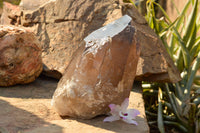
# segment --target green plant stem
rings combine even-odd
[[[184,17],[186,13],[186,12],[188,9],[191,2],[189,1],[191,0],[188,0],[188,1],[184,7],[184,8],[179,16],[180,16],[180,18],[177,22],[175,26],[175,27],[178,31],[182,23],[184,23],[183,20],[184,22]],[[175,44],[176,41],[174,36],[173,36],[170,38],[169,45],[172,53],[175,54],[174,52],[176,51],[174,51],[175,47],[176,42]]]
[[[180,124],[176,122],[166,121],[164,121],[164,124],[169,125],[171,125],[177,127],[181,130],[186,133],[188,133],[188,131],[185,127]]]
[[[176,121],[176,117],[171,116],[163,115],[164,120],[172,121]],[[146,114],[153,117],[157,117],[158,115],[154,113],[147,111],[145,111]]]
[[[173,110],[171,104],[165,101],[164,100],[164,105],[167,106],[168,109],[172,111]]]
[[[169,97],[170,102],[172,106],[174,113],[178,120],[179,121],[186,127],[188,127],[188,125],[187,121],[183,118],[179,117],[181,116],[178,114],[182,112],[178,112],[176,108],[175,103],[173,100],[172,96],[169,90],[168,84],[166,83],[165,82],[166,87],[166,91]]]
[[[194,105],[195,103],[197,107],[200,103],[200,97],[198,97],[194,99],[193,101]]]
[[[192,10],[189,22],[186,26],[186,29],[185,34],[183,38],[183,41],[186,42],[188,41],[186,40],[189,40],[190,35],[191,37],[191,33],[193,33],[195,24],[196,22],[197,15],[198,5],[198,0],[195,0],[194,7],[193,6]]]
[[[199,52],[197,57],[191,69],[191,73],[189,77],[189,79],[186,85],[186,87],[184,91],[185,97],[184,96],[184,101],[187,101],[189,99],[190,95],[191,88],[194,80],[195,78],[196,73],[200,65],[200,52]]]
[[[180,85],[177,83],[175,83],[177,93],[176,93],[179,99],[182,100],[183,98],[183,92]]]
[[[162,100],[162,92],[161,88],[159,88],[158,95],[158,115],[157,119],[158,123],[157,122],[159,130],[161,133],[165,133],[165,130],[163,120],[163,112],[161,100]]]
[[[176,127],[178,128],[185,133],[188,133],[188,130],[183,126],[179,123],[175,122],[168,121],[164,121],[164,124]],[[152,125],[157,123],[157,121],[151,121],[147,123],[150,125]]]

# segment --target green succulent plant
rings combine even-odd
[[[180,82],[176,83],[154,84],[156,83],[149,84],[149,87],[144,87],[144,95],[158,95],[158,100],[155,106],[156,111],[151,112],[147,109],[146,111],[147,115],[158,118],[148,123],[152,124],[157,123],[160,132],[165,132],[165,128],[164,125],[172,125],[180,129],[184,132],[199,133],[200,131],[200,77],[196,74],[199,68],[200,64],[200,36],[197,34],[200,30],[200,14],[198,14],[198,0],[188,0],[184,8],[175,21],[171,21],[169,16],[161,6],[153,0],[147,0],[146,4],[147,10],[146,19],[149,25],[157,34],[161,39],[167,50],[181,74],[182,79]],[[164,17],[160,18],[156,18],[155,7],[156,6],[164,13]],[[192,6],[192,11],[187,10]],[[145,86],[145,83],[142,85]]]
[[[160,132],[164,133],[166,130],[165,126],[172,126],[177,128],[181,130],[181,132],[198,133],[200,132],[200,76],[196,74],[200,67],[200,34],[200,14],[198,14],[198,8],[199,4],[198,0],[188,0],[182,11],[180,13],[175,6],[176,11],[177,9],[178,16],[175,21],[171,21],[170,18],[164,9],[154,0],[146,0],[146,8],[147,12],[145,17],[149,25],[157,34],[161,39],[167,51],[173,60],[175,64],[179,70],[181,74],[182,80],[177,83],[151,83],[143,82],[143,90],[145,102],[146,112],[147,116],[150,118],[149,124],[156,124]],[[160,18],[156,18],[156,9],[160,9],[164,16]],[[130,3],[134,4],[132,0],[125,1]],[[192,10],[188,10],[191,5]],[[175,1],[171,0],[172,4]]]

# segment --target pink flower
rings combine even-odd
[[[112,116],[107,117],[102,121],[106,122],[110,122],[118,120],[120,120],[120,119],[127,123],[132,124],[138,125],[138,123],[132,119],[135,119],[136,116],[140,114],[140,112],[138,110],[134,109],[127,109],[129,104],[129,98],[126,98],[122,104],[121,103],[121,107],[120,105],[110,104],[109,106],[111,110],[110,112]]]

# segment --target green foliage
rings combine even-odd
[[[157,116],[157,119],[152,119],[152,123],[156,122],[161,133],[165,131],[163,124],[173,126],[179,128],[183,132],[187,132],[196,133],[200,132],[200,77],[196,75],[198,69],[200,64],[200,36],[197,36],[197,32],[200,31],[200,16],[198,13],[198,0],[188,0],[184,8],[175,21],[172,22],[167,14],[163,8],[157,3],[153,0],[148,0],[146,4],[147,10],[146,19],[152,29],[158,34],[166,48],[171,57],[174,61],[181,73],[182,80],[180,82],[172,84],[173,83],[159,84],[152,84],[147,88],[144,89],[144,96],[147,97],[149,95],[153,96],[158,95],[158,102],[153,103],[153,105],[148,105],[146,109],[147,115],[153,117]],[[155,11],[155,6],[159,7],[159,9],[163,12],[164,16],[163,18],[156,18]],[[192,10],[190,13],[188,9],[192,5]],[[153,87],[155,93],[146,90],[151,90]],[[188,18],[187,14],[191,14]],[[162,87],[163,93],[161,90]],[[161,97],[161,93],[163,96]]]

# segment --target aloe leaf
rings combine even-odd
[[[178,51],[177,54],[178,52],[176,63],[175,63],[180,72],[183,72],[184,67],[185,63],[184,65],[184,59],[183,54],[181,50],[182,50],[181,47],[178,47],[180,48],[176,51]],[[179,46],[180,46],[180,42],[178,42]],[[178,40],[177,39],[177,41],[178,41]]]
[[[182,80],[178,83],[181,85],[182,91],[184,93],[184,90],[188,81],[188,74],[189,76],[188,72],[189,74],[189,70],[184,69],[182,73],[181,72]],[[183,94],[183,95],[184,95],[184,94]]]
[[[195,122],[194,124],[196,117],[196,104],[192,103],[187,104],[190,105],[189,116],[188,123],[190,123],[190,128],[188,129],[190,132],[194,132],[195,128],[194,125],[195,127]]]
[[[200,37],[199,37],[195,39],[197,40],[196,41],[190,51],[191,57],[194,57],[198,55],[196,55],[200,49],[200,44],[199,46],[200,42]]]
[[[194,4],[194,0],[190,0],[192,1],[192,4]]]
[[[146,16],[149,26],[153,29],[154,29],[154,25],[153,18],[155,18],[154,6],[153,5],[151,1],[147,1],[146,3],[147,11],[147,18]]]
[[[150,19],[148,19],[148,23],[151,29],[155,28],[154,27],[153,19],[152,18],[152,14],[148,13],[148,16],[146,16]]]
[[[197,82],[195,82],[194,80],[194,85],[191,87],[195,90],[198,90],[194,93],[196,93],[200,94],[200,82],[195,81]]]
[[[169,25],[165,25],[168,26],[160,32],[159,35],[161,37],[166,34],[169,30],[170,29],[174,26],[179,19],[179,17],[177,17],[175,21]]]
[[[196,39],[197,30],[196,23],[195,23],[193,32],[192,32],[190,37],[188,41],[187,42],[186,47],[189,49],[187,50],[191,50],[191,49],[195,43]]]
[[[174,34],[177,38],[178,41],[181,48],[181,51],[183,55],[184,62],[185,68],[189,68],[190,59],[191,59],[188,49],[187,49],[185,44],[177,30],[174,28],[173,27]],[[181,58],[180,53],[177,61],[178,62],[176,62],[180,71],[181,70],[184,68],[181,63]]]
[[[194,45],[193,46],[190,51],[191,57],[193,57],[193,58],[197,56],[197,55],[200,50],[200,36],[196,38],[196,41]]]
[[[153,17],[154,29],[157,35],[158,33],[159,35],[160,29],[158,28],[160,28],[157,21],[155,17]]]
[[[175,0],[171,0],[172,3],[174,8],[176,9],[177,14],[181,14],[180,13],[174,1]]]
[[[174,94],[173,92],[172,95],[173,100],[178,112],[182,112],[183,112],[182,108],[182,104],[183,104]],[[183,115],[180,113],[180,117],[181,116]]]
[[[164,105],[167,106],[168,109],[172,111],[173,111],[171,104],[165,101],[164,100]]]
[[[196,20],[197,27],[197,31],[199,31],[200,27],[200,14],[199,14]]]
[[[174,54],[176,53],[175,48],[175,47],[177,43],[177,39],[175,39],[175,38],[172,33],[172,36],[170,38],[169,45],[171,53]]]
[[[136,3],[135,3],[131,0],[123,0],[124,3],[131,3],[131,4],[135,6],[133,7],[136,7]]]
[[[184,18],[186,14],[187,10],[188,11],[191,1],[189,0],[188,1],[184,7],[184,8],[179,16],[179,20],[177,22],[175,26],[175,27],[178,31],[179,29],[182,23],[183,25],[184,23]]]
[[[187,42],[189,38],[191,35],[192,32],[193,34],[195,24],[196,24],[197,13],[198,9],[198,0],[195,0],[194,6],[193,6],[191,14],[189,19],[189,23],[186,25],[186,29],[185,33],[183,37],[183,41],[186,42]]]
[[[172,121],[176,121],[176,117],[173,116],[163,115],[163,117],[165,120]],[[145,111],[146,115],[148,115],[152,117],[156,117],[157,119],[158,115],[157,114],[147,111]]]
[[[157,122],[159,130],[161,133],[165,133],[165,130],[163,122],[163,113],[161,112],[163,112],[161,100],[162,100],[162,92],[161,88],[159,88],[158,95],[158,115],[157,119],[158,123]]]
[[[144,88],[143,89],[143,93],[147,92],[148,93],[157,93],[158,95],[158,91],[154,89],[146,88],[148,89]]]
[[[187,128],[186,128],[179,123],[170,121],[164,121],[164,124],[173,126],[177,127],[181,130],[186,133],[188,133],[188,132]]]
[[[182,112],[178,112],[176,107],[175,104],[175,103],[172,97],[172,92],[169,91],[169,87],[167,83],[165,83],[166,87],[166,91],[169,98],[170,102],[172,106],[173,112],[177,118],[183,125],[187,127],[187,121],[183,118],[181,117],[179,113],[180,113]]]
[[[183,92],[180,85],[177,83],[175,83],[176,88],[175,86],[176,89],[176,93],[179,99],[181,100],[183,97]]]
[[[149,121],[148,124],[151,125],[156,124],[158,122],[156,121]]]
[[[168,45],[166,41],[165,42],[165,38],[162,37],[161,39],[167,51],[172,58],[172,54]]]
[[[195,131],[195,133],[199,133],[200,131],[200,123],[198,119],[198,116],[195,122],[195,128],[196,126]]]
[[[158,26],[159,28],[157,32],[157,33],[160,37],[167,51],[170,55],[171,57],[172,55],[172,54],[168,45],[167,41],[166,40],[166,36],[168,35],[165,35],[169,32],[167,31],[173,26],[169,26],[166,22],[162,20],[158,20],[157,23],[158,21]]]
[[[195,78],[195,80],[200,80],[200,75],[196,75]]]
[[[188,133],[187,127],[186,129],[184,126],[177,122],[168,121],[164,121],[164,124],[174,126],[179,128],[179,129],[185,133]],[[158,122],[156,121],[149,121],[148,124],[151,125],[155,124]]]
[[[157,28],[156,24],[157,24],[155,20],[156,20],[155,15],[155,11],[154,7],[153,2],[151,2],[151,6],[152,18],[153,27],[152,28],[156,30],[156,34],[157,32]]]
[[[176,25],[176,29],[178,30],[179,29],[181,24],[184,23],[184,18],[186,14],[187,10],[188,11],[191,1],[189,0],[188,1],[184,7],[184,8],[181,13],[180,16],[180,18]]]
[[[189,0],[188,1],[184,7],[184,8],[179,16],[180,17],[176,24],[174,28],[177,30],[179,30],[179,29],[182,23],[183,25],[185,23],[184,20],[185,15],[188,10],[189,7],[191,2],[190,0]],[[170,49],[170,51],[173,51],[173,54],[175,52],[174,49],[177,42],[178,42],[175,38],[175,36],[172,36],[170,39],[169,43]],[[181,57],[182,54],[180,50],[178,57],[180,57],[182,61],[182,56]],[[179,70],[181,70],[180,68]]]
[[[165,10],[160,6],[161,5],[155,2],[153,2],[155,5],[159,7],[159,8],[162,12],[166,18],[171,24],[172,22],[170,18],[167,14]]]
[[[164,17],[162,17],[158,19],[157,20],[160,26],[164,27],[163,30],[164,28],[169,26],[169,23],[166,22]]]
[[[194,80],[195,78],[196,73],[200,65],[200,52],[199,52],[197,57],[193,65],[190,70],[191,73],[190,74],[189,79],[186,85],[186,87],[184,91],[185,96],[185,100],[188,100],[190,95],[190,91]]]
[[[197,23],[197,31],[199,31],[200,29],[200,24]],[[199,19],[199,21],[200,21],[200,20]]]
[[[200,81],[199,77],[200,75],[196,76],[195,76],[193,88],[199,88],[200,90]]]
[[[200,131],[200,118],[199,120],[200,114],[200,108],[198,108],[198,110],[196,114],[196,129],[195,133],[199,133]]]
[[[196,98],[193,100],[194,105],[195,103],[197,107],[200,103],[200,96]]]

